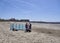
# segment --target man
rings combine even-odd
[[[31,23],[29,23],[29,32],[31,32]]]
[[[27,23],[25,24],[26,32],[31,32],[31,24],[30,23]]]

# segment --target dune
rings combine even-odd
[[[36,23],[32,23],[32,32],[26,32],[21,30],[17,31],[11,31],[10,28],[10,24],[13,23],[19,23],[17,24],[22,23],[24,22],[1,22],[0,23],[0,43],[60,43],[60,24],[50,24]],[[24,24],[25,24],[26,23],[24,23]]]

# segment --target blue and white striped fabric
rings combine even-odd
[[[10,24],[10,30],[13,30],[13,28],[19,30],[25,30],[25,25],[23,24]]]
[[[14,29],[17,29],[17,24],[14,24]]]
[[[10,29],[11,31],[14,27],[14,24],[10,24]]]

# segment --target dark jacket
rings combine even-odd
[[[31,23],[28,29],[28,25],[26,23],[25,27],[26,29],[31,30]]]
[[[27,23],[25,26],[26,30],[28,27]]]
[[[29,29],[31,29],[31,25],[32,26],[30,23]]]

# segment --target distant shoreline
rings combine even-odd
[[[18,20],[15,21],[3,20],[4,21],[0,21],[1,22],[26,22],[35,23],[39,23],[50,24],[60,24],[60,22],[50,22],[38,21],[18,21],[20,20],[16,21]]]

